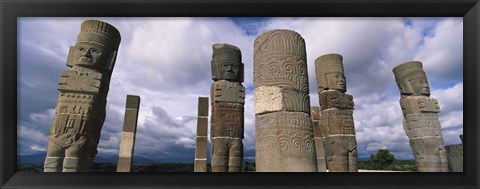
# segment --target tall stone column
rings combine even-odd
[[[100,133],[105,117],[105,110],[111,75],[113,70],[118,48],[120,41],[120,35],[117,29],[107,23],[96,20],[86,20],[81,25],[81,30],[78,36],[76,45],[70,47],[67,62],[67,66],[72,69],[63,71],[59,81],[58,88],[60,92],[55,113],[55,118],[52,124],[44,167],[44,172],[81,172],[88,171],[97,152],[97,147],[100,137]]]
[[[198,100],[198,114],[197,123],[196,138],[195,155],[194,168],[194,172],[206,172],[207,170],[207,146],[208,140],[207,142],[208,124],[208,112],[209,106],[208,101],[208,97],[199,97]]]
[[[126,108],[124,118],[124,122],[122,135],[119,151],[119,157],[117,165],[117,172],[131,172],[132,165],[133,161],[134,149],[136,134],[137,125],[139,109],[140,101],[140,97],[132,95],[127,95],[126,104]]]
[[[310,105],[307,64],[306,59],[305,41],[298,33],[288,30],[271,30],[257,37],[254,43],[254,104],[256,132],[256,172],[317,172],[316,154],[312,122],[310,115]]]
[[[418,61],[411,61],[396,66],[393,70],[394,75],[401,94],[400,104],[404,117],[403,122],[403,126],[410,142],[419,172],[448,172],[448,165],[446,151],[443,138],[441,131],[441,126],[437,115],[440,111],[440,107],[437,99],[430,98],[430,90],[426,75],[423,69],[422,63]]]
[[[312,106],[311,109],[311,115],[313,126],[315,143],[317,160],[317,164],[318,172],[326,172],[327,169],[326,164],[326,160],[324,144],[326,138],[324,133],[322,132],[326,132],[320,126],[320,108],[317,106]]]
[[[211,121],[211,162],[212,172],[240,172],[242,167],[243,155],[244,119],[245,88],[242,84],[244,76],[243,71],[243,63],[241,63],[241,52],[239,48],[228,44],[213,44],[212,67],[212,78],[214,82],[211,87],[212,110]]]
[[[319,100],[321,108],[321,116],[320,127],[324,129],[326,134],[325,145],[325,149],[327,165],[329,172],[357,172],[357,146],[356,139],[353,116],[354,104],[352,95],[346,94],[346,82],[344,74],[343,57],[338,54],[328,54],[319,57],[315,61],[316,77],[318,88]]]

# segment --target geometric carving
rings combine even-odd
[[[211,87],[211,104],[212,108],[211,113],[211,160],[212,172],[240,172],[243,160],[243,145],[242,140],[244,137],[244,116],[245,88],[241,83],[243,80],[243,65],[241,62],[241,52],[239,48],[228,44],[215,44],[211,46],[213,50],[212,61],[212,78],[214,81]]]
[[[261,35],[256,38],[254,44],[254,101],[256,133],[256,172],[317,172],[316,153],[312,122],[310,115],[310,104],[305,45],[305,41],[298,33],[288,30],[272,30]]]
[[[346,84],[343,65],[343,57],[338,54],[328,54],[321,56],[315,60],[316,75],[321,113],[319,127],[319,133],[323,135],[322,140],[324,143],[326,161],[329,172],[357,172],[357,147],[353,115],[354,103],[352,95],[346,94]]]
[[[409,138],[410,144],[417,164],[418,172],[448,172],[448,160],[441,130],[441,126],[438,117],[440,111],[440,107],[437,100],[429,97],[430,93],[430,89],[428,83],[423,67],[422,63],[418,61],[411,61],[396,66],[393,70],[394,75],[401,94],[400,105],[404,116],[403,123],[404,130]]]
[[[97,152],[97,147],[100,137],[100,133],[105,117],[105,108],[111,74],[113,70],[116,58],[116,54],[120,41],[120,35],[117,29],[107,23],[95,20],[82,21],[80,34],[78,36],[76,45],[70,48],[67,60],[67,66],[72,68],[63,72],[59,80],[58,90],[60,91],[55,114],[55,118],[52,124],[44,167],[44,172],[81,172],[88,171]]]

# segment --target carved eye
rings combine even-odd
[[[87,50],[83,47],[79,47],[78,50],[81,52],[85,52]]]
[[[101,54],[101,51],[98,49],[94,49],[96,48],[92,49],[91,48],[91,52],[94,54]]]

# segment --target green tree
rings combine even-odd
[[[388,149],[381,149],[379,150],[378,150],[377,154],[371,154],[370,159],[371,168],[380,170],[384,170],[395,161],[395,159],[394,155],[389,152]]]

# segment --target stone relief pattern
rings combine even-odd
[[[296,89],[303,92],[309,92],[308,79],[307,65],[305,61],[300,57],[277,56],[273,56],[263,61],[259,61],[255,62],[254,69],[254,87],[267,86],[280,86],[286,88],[291,88]]]
[[[339,91],[334,90],[330,90],[328,91],[324,91],[319,94],[319,101],[321,108],[322,111],[328,109],[333,108],[344,109],[348,109],[352,110],[354,109],[354,105],[353,96]]]
[[[284,107],[283,105],[283,110],[285,111],[300,112],[310,113],[310,97],[308,93],[309,92],[302,92],[295,90],[290,90],[286,89],[288,90],[282,90],[282,94],[283,98],[282,100]]]
[[[279,112],[270,114],[277,114],[275,115],[270,115],[268,114],[256,117],[257,126],[256,131],[256,148],[258,152],[273,150],[277,145],[280,150],[290,150],[297,151],[299,150],[312,151],[313,139],[313,133],[312,124],[309,116],[305,113],[291,113]]]
[[[328,133],[327,137],[331,135],[355,135],[355,131],[353,117],[353,111],[351,110],[335,110],[329,109],[331,110],[326,110],[322,111],[322,114],[320,123],[321,127],[328,131]]]
[[[404,117],[403,123],[404,129],[408,137],[411,139],[430,137],[441,137],[443,139],[440,126],[441,127],[438,116],[436,113],[426,113],[422,114],[411,114]]]
[[[244,138],[243,133],[244,133],[243,129],[244,115],[243,106],[241,109],[229,108],[225,108],[219,107],[214,104],[212,108],[213,111],[211,128],[212,134],[211,132],[211,137],[223,137]],[[222,102],[217,104],[223,104]]]
[[[283,30],[272,30],[261,35],[257,37],[254,43],[254,61],[260,60],[265,57],[269,57],[273,55],[289,55],[293,56],[306,57],[305,45],[305,41],[299,34],[295,32],[291,32]]]
[[[212,93],[213,99],[212,103],[219,102],[228,102],[244,104],[245,102],[245,88],[242,84],[237,82],[221,81],[215,81],[212,85]]]

